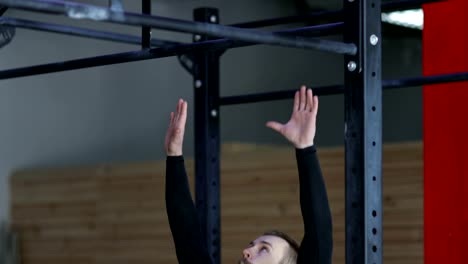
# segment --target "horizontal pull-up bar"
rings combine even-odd
[[[431,85],[454,82],[468,81],[468,71],[463,73],[447,74],[404,79],[396,80],[383,80],[382,83],[383,89],[392,89],[427,85]],[[278,100],[289,99],[293,98],[295,93],[298,90],[289,90],[285,91],[271,92],[245,95],[224,97],[220,98],[220,105],[230,105],[250,103],[271,101]],[[326,86],[313,88],[315,95],[332,95],[344,93],[344,85],[332,85],[330,86]]]
[[[140,50],[133,52],[127,52],[87,58],[67,61],[20,68],[0,71],[0,79],[8,79],[29,76],[80,69],[116,64],[160,58],[192,53],[194,52],[224,50],[231,48],[251,46],[256,44],[223,39],[212,40],[188,44],[181,44],[164,46],[156,48]],[[343,23],[336,23],[334,24],[315,26],[277,31],[274,33],[286,35],[307,35],[309,36],[333,34],[343,29]]]
[[[90,38],[94,39],[110,41],[122,43],[129,44],[141,45],[142,40],[141,37],[109,32],[94,30],[86,28],[82,28],[41,22],[29,20],[6,17],[0,17],[0,26],[8,26],[27,29],[61,34],[75,36]],[[155,47],[180,44],[176,42],[156,39],[151,39],[151,45]]]
[[[0,0],[0,4],[13,8],[39,12],[64,15],[76,19],[84,19],[107,22],[126,25],[151,27],[161,29],[180,32],[201,34],[248,42],[306,49],[314,49],[341,54],[354,55],[357,53],[357,47],[353,44],[327,40],[306,38],[297,36],[291,37],[258,30],[244,29],[216,24],[204,23],[183,20],[163,17],[144,15],[126,12],[120,12],[98,6],[88,5],[71,2],[43,0],[39,1],[29,0]]]
[[[232,24],[230,26],[245,28],[256,28],[295,23],[315,20],[316,21],[325,20],[329,22],[338,21],[343,21],[343,10],[324,10],[322,11],[316,11],[301,15],[290,16],[256,21],[247,22]],[[395,1],[388,1],[381,4],[381,8],[382,12],[390,12],[402,10],[412,9],[421,7],[421,5],[436,2],[448,1],[446,0],[397,0]]]
[[[89,29],[42,22],[29,20],[6,17],[0,17],[0,26],[9,26],[26,29],[35,30],[53,33],[68,35],[116,42],[130,44],[141,45],[141,37],[134,36],[110,32],[93,30]],[[275,32],[278,34],[286,34],[313,37],[332,35],[341,33],[344,25],[343,23],[333,23],[331,24],[321,25],[301,28],[299,29],[292,29]],[[151,46],[158,47],[183,44],[177,42],[165,40],[151,39]],[[225,39],[220,39],[220,43],[227,42],[235,43]],[[241,42],[235,42],[239,44],[233,47],[240,47],[240,43]],[[250,43],[245,43],[246,46],[253,45]],[[229,48],[228,46],[223,49]]]

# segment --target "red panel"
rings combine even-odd
[[[424,87],[424,102],[424,250],[425,264],[457,263],[464,264],[468,263],[468,83],[447,84]],[[426,5],[424,9],[425,17],[423,40],[424,75],[428,75],[468,71],[468,0],[450,0],[446,2]]]

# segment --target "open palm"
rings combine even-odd
[[[318,111],[318,97],[313,95],[312,90],[302,86],[300,90],[295,93],[294,104],[292,114],[290,119],[285,125],[274,121],[267,122],[267,126],[281,134],[297,148],[302,149],[314,145],[314,141],[316,130],[316,118]]]

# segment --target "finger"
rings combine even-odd
[[[184,100],[180,99],[179,100],[177,104],[176,112],[175,117],[175,122],[176,122],[180,119],[181,109],[183,101]]]
[[[295,111],[297,111],[299,110],[299,91],[296,91],[294,99],[293,113]]]
[[[312,89],[308,88],[310,89],[307,89],[307,104],[306,111],[307,111],[311,112],[313,108],[313,94]]]
[[[272,121],[268,121],[270,122],[267,122],[266,126],[282,134],[282,129],[284,125],[280,123]]]
[[[176,109],[174,113],[174,123],[177,119],[179,110],[179,102],[177,102],[176,107]]]
[[[187,116],[187,102],[183,101],[181,107],[181,112],[180,117],[178,123],[178,124],[183,130],[185,127]]]
[[[305,86],[302,86],[300,89],[300,103],[299,110],[301,111],[305,110],[306,104],[306,91]]]
[[[318,96],[314,96],[313,99],[313,104],[312,113],[316,115],[317,115],[318,112],[319,102]]]
[[[174,112],[171,112],[170,115],[170,126],[173,126],[174,122]]]

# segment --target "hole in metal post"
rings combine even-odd
[[[372,212],[372,216],[375,217],[377,216],[377,213],[374,209]]]
[[[372,232],[375,236],[377,234],[377,230],[378,229],[374,228],[373,227]]]
[[[375,246],[372,247],[373,252],[376,252],[377,251],[377,247]]]

